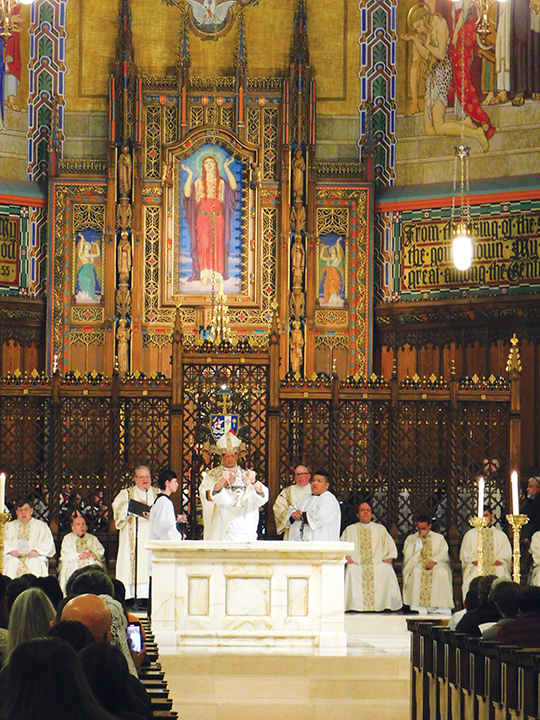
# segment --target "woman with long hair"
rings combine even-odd
[[[13,604],[10,615],[8,628],[7,659],[18,645],[32,639],[45,636],[49,630],[51,622],[55,620],[56,612],[50,600],[40,588],[32,587],[24,591],[18,596]]]
[[[101,707],[90,689],[83,672],[79,658],[73,648],[61,638],[44,637],[28,641],[15,648],[7,664],[0,675],[0,720],[91,720],[118,720]]]

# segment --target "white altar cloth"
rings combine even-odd
[[[303,647],[318,648],[323,654],[344,654],[346,650],[346,635],[344,625],[344,558],[353,551],[353,544],[344,542],[301,543],[285,541],[261,541],[246,543],[207,541],[152,541],[146,544],[153,553],[152,607],[152,628],[162,653],[176,653],[181,647]]]

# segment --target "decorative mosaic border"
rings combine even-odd
[[[68,0],[38,0],[31,8],[29,74],[29,87],[28,108],[29,112],[28,149],[28,164],[27,169],[28,179],[32,181],[45,181],[48,175],[49,165],[49,149],[52,141],[60,156],[64,141],[64,114],[66,103],[65,94],[66,58],[66,16]]]
[[[389,186],[394,185],[396,177],[395,163],[397,138],[395,133],[397,109],[396,91],[397,71],[396,55],[397,35],[397,0],[369,0],[358,4],[360,15],[360,34],[358,41],[360,48],[360,69],[358,75],[360,82],[360,103],[358,107],[360,117],[361,135],[358,143],[362,156],[366,152],[361,141],[368,134],[369,112],[368,105],[372,103],[372,128],[375,154],[374,161],[374,176],[376,184],[380,186]]]

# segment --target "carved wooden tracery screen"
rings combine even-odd
[[[264,483],[267,478],[267,402],[268,364],[250,364],[247,356],[245,364],[219,363],[204,363],[202,358],[184,365],[183,376],[183,434],[182,451],[183,509],[189,513],[194,536],[202,537],[202,528],[196,514],[198,486],[202,478],[202,472],[211,468],[219,462],[219,457],[201,452],[204,439],[208,438],[208,428],[211,414],[224,412],[218,405],[217,393],[224,385],[230,390],[233,405],[228,412],[239,414],[240,429],[239,436],[246,439],[245,466],[254,469]],[[260,528],[261,536],[265,535],[269,507],[265,505]]]

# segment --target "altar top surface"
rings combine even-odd
[[[213,558],[248,561],[256,557],[259,561],[266,559],[270,561],[277,558],[282,562],[293,561],[301,559],[308,560],[319,558],[327,562],[345,562],[345,556],[354,550],[354,543],[338,541],[334,542],[307,542],[273,541],[235,542],[221,541],[202,541],[187,540],[183,541],[151,541],[146,544],[147,549],[152,550],[157,556],[172,555],[180,556],[185,560],[192,558],[200,563],[201,551],[204,551],[204,558],[209,561]]]

